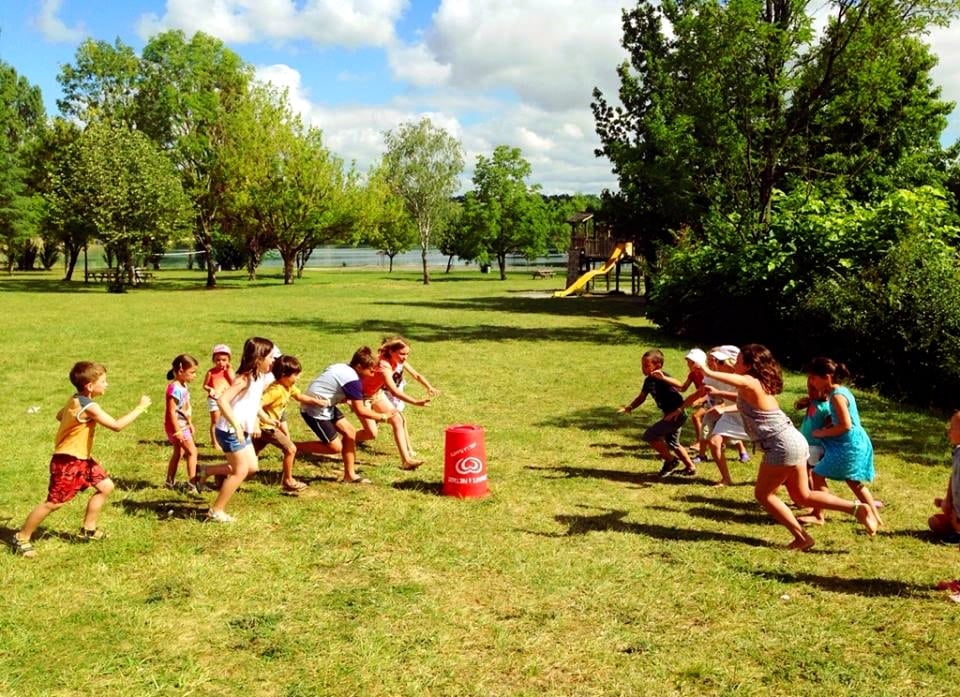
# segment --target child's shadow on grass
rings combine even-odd
[[[203,520],[209,507],[208,503],[204,501],[160,500],[135,501],[127,499],[120,502],[120,506],[126,514],[133,516],[152,515],[160,521],[175,519],[196,520]]]
[[[682,509],[689,515],[707,519],[722,523],[730,523],[752,525],[761,525],[770,521],[769,516],[762,512],[752,511],[748,512],[744,511],[739,512],[727,509],[719,509],[701,506]],[[647,510],[657,510],[674,513],[678,510],[667,506],[648,506]]]
[[[657,482],[667,481],[654,472],[631,472],[620,470],[565,466],[544,466],[528,465],[525,469],[556,474],[550,478],[558,479],[571,478],[575,477],[605,479],[610,481],[630,483],[648,487]]]
[[[413,491],[419,493],[435,496],[439,496],[443,495],[443,482],[426,481],[421,479],[404,479],[406,480],[396,481],[391,485],[394,489],[404,491]]]
[[[553,517],[558,523],[567,527],[566,532],[556,533],[537,532],[533,533],[545,537],[561,538],[582,535],[592,532],[618,532],[642,535],[661,540],[700,542],[734,542],[753,547],[773,547],[778,546],[757,538],[718,531],[685,529],[676,527],[643,523],[632,523],[624,520],[628,511],[608,509],[603,513],[595,515],[557,515]]]
[[[831,592],[868,597],[928,597],[932,589],[930,586],[895,580],[875,578],[843,578],[800,572],[749,570],[749,572],[764,579],[776,581],[783,584],[808,584]]]
[[[120,477],[122,478],[111,478],[119,491],[141,491],[147,489],[157,489],[161,486],[159,482],[148,481],[144,480],[130,480]]]

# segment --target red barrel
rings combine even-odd
[[[484,429],[479,426],[461,424],[447,427],[445,433],[445,459],[444,478],[442,490],[443,494],[465,498],[482,497],[488,493],[486,460],[484,440]]]

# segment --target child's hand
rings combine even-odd
[[[142,409],[145,410],[153,403],[150,397],[146,395],[144,395],[140,398],[138,406]]]
[[[428,394],[432,397],[436,397],[440,395],[440,390],[432,386],[431,386],[427,388]]]
[[[665,377],[663,369],[654,369],[650,374],[650,376],[661,380]]]
[[[935,498],[934,498],[933,502],[935,507],[938,508],[942,508],[943,504],[943,499],[939,497]]]
[[[629,413],[631,409],[627,406],[621,406],[616,409],[617,413]]]
[[[426,406],[430,404],[431,400],[430,398],[424,398],[415,401],[415,405],[420,406]]]

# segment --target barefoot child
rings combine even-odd
[[[775,395],[780,394],[783,386],[780,366],[767,348],[758,344],[749,344],[742,348],[736,360],[733,374],[723,373],[701,366],[706,376],[716,378],[733,386],[739,411],[751,440],[759,443],[763,453],[756,480],[754,492],[757,500],[771,516],[789,530],[794,539],[786,548],[805,552],[814,546],[814,540],[796,519],[792,511],[776,494],[780,486],[785,484],[791,498],[796,504],[841,511],[854,515],[871,536],[876,533],[878,522],[873,509],[859,501],[849,502],[827,493],[809,490],[805,467],[809,452],[806,440],[778,405]]]
[[[402,411],[407,403],[417,406],[426,406],[439,392],[407,362],[410,352],[409,342],[403,336],[394,336],[384,339],[379,350],[379,361],[376,372],[370,377],[361,377],[364,397],[374,412],[388,415],[394,434],[394,439],[401,457],[401,469],[414,470],[425,462],[415,457]],[[405,371],[427,389],[429,398],[416,399],[403,392]],[[361,418],[364,434],[358,434],[358,441],[375,438],[378,431],[376,420]]]
[[[939,540],[950,543],[960,542],[960,409],[951,416],[947,426],[948,439],[952,449],[952,467],[944,498],[934,498],[934,505],[939,509],[938,513],[930,517],[928,523],[931,530]],[[960,593],[960,585],[954,590]]]
[[[198,361],[188,354],[180,354],[172,362],[172,366],[167,375],[169,382],[165,395],[165,405],[164,426],[167,439],[173,445],[173,452],[169,461],[164,486],[172,490],[176,488],[176,474],[181,458],[185,459],[187,474],[186,493],[199,496],[197,470],[198,453],[194,439],[195,429],[192,422],[192,412],[188,384],[194,380],[196,376]]]
[[[301,363],[295,356],[281,355],[274,362],[272,369],[274,382],[265,389],[261,401],[260,435],[253,439],[254,450],[258,453],[270,443],[283,451],[281,488],[284,492],[295,494],[308,487],[305,483],[296,479],[293,474],[293,466],[298,448],[291,439],[286,417],[286,407],[291,398],[303,404],[318,406],[329,406],[328,400],[302,393],[296,385],[302,371]]]
[[[47,499],[32,510],[19,531],[13,535],[13,549],[16,554],[29,558],[37,555],[30,541],[33,534],[47,516],[74,498],[78,492],[90,487],[96,489],[88,502],[79,535],[80,541],[101,540],[105,534],[97,528],[98,517],[107,498],[114,488],[114,484],[100,464],[91,455],[95,429],[97,423],[114,431],[121,431],[143,413],[152,402],[147,395],[141,397],[137,406],[119,419],[114,419],[93,400],[103,394],[108,386],[105,367],[96,362],[82,361],[75,364],[70,372],[70,381],[77,391],[56,416],[60,423],[55,439],[54,453],[50,463],[50,474]]]
[[[867,484],[873,481],[875,474],[872,442],[861,423],[855,398],[850,390],[840,383],[850,375],[846,366],[824,356],[813,359],[807,370],[810,383],[826,399],[829,406],[829,423],[811,431],[812,436],[820,441],[825,452],[813,470],[813,485],[816,490],[826,490],[826,479],[845,481],[858,500],[871,507],[878,521],[882,522],[877,511],[877,506]],[[823,522],[823,512],[815,506],[808,518],[815,522]]]
[[[231,351],[229,346],[225,344],[216,344],[212,350],[213,365],[207,372],[204,379],[203,386],[208,395],[221,393],[225,391],[233,382],[235,378],[235,374],[231,366]],[[208,396],[207,403],[210,418],[209,433],[212,446],[218,451],[223,451],[215,436],[216,424],[220,417],[220,408],[216,399],[211,396]]]
[[[353,484],[371,484],[370,480],[359,475],[355,470],[357,430],[339,409],[337,405],[348,404],[358,419],[368,419],[385,423],[391,418],[389,414],[375,412],[364,404],[361,378],[372,376],[377,369],[378,358],[369,347],[364,346],[356,351],[349,364],[340,363],[329,366],[311,382],[305,393],[311,396],[327,400],[329,406],[315,406],[307,404],[301,407],[301,416],[319,440],[295,443],[299,452],[323,454],[340,454],[343,464],[343,482]]]

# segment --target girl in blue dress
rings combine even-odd
[[[855,398],[850,390],[840,383],[850,375],[845,365],[826,357],[818,357],[811,362],[807,370],[810,385],[827,398],[829,406],[829,423],[812,431],[811,435],[820,440],[824,450],[824,455],[813,470],[814,487],[818,490],[826,490],[826,479],[843,480],[860,501],[871,507],[880,522],[876,503],[867,485],[874,480],[873,444],[861,423]],[[802,522],[823,522],[823,511],[814,508],[809,515],[801,517]]]

